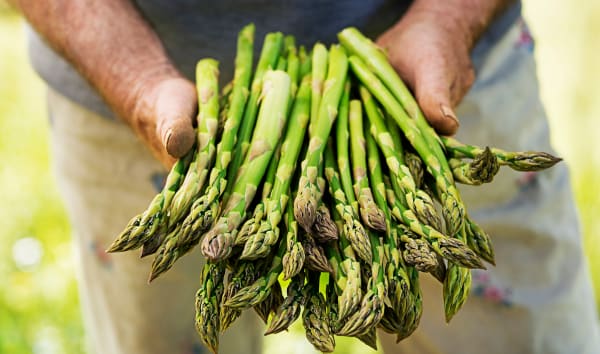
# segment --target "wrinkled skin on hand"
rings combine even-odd
[[[197,96],[194,84],[187,79],[176,77],[171,77],[147,83],[139,90],[134,108],[128,122],[134,131],[151,150],[155,157],[167,167],[172,166],[176,158],[184,155],[192,146],[195,140],[193,125],[197,111]]]
[[[465,24],[464,20],[443,9],[413,6],[401,20],[377,39],[377,43],[386,50],[391,63],[412,90],[427,119],[438,132],[445,135],[452,135],[458,130],[459,123],[453,110],[465,95],[474,82],[475,76],[469,54],[474,41],[475,36]]]

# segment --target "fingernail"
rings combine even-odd
[[[443,117],[453,120],[456,124],[458,127],[460,124],[456,116],[451,108],[446,105],[442,104],[440,106],[441,113],[445,116]]]
[[[165,135],[163,139],[163,143],[166,149],[168,150],[169,144],[170,139],[173,133],[173,129],[171,128],[169,128]]]

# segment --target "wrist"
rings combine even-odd
[[[511,4],[515,0],[490,0],[486,1],[470,0],[449,0],[445,1],[431,0],[416,0],[411,7],[406,16],[410,16],[415,15],[432,22],[446,31],[449,36],[464,44],[469,51],[474,47],[477,41],[497,16]]]

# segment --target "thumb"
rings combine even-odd
[[[435,69],[430,66],[425,70],[421,70],[415,74],[415,83],[414,87],[416,98],[426,118],[435,130],[444,135],[451,135],[455,134],[459,126],[459,122],[453,110],[451,93],[453,85],[452,79],[445,75],[447,71],[437,68]]]
[[[173,79],[161,83],[155,107],[156,121],[156,130],[157,136],[168,154],[172,157],[178,158],[184,155],[193,146],[195,139],[195,135],[193,125],[193,117],[195,117],[197,110],[197,99],[195,87],[192,83],[184,79]]]

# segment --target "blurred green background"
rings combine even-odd
[[[73,250],[70,243],[69,227],[50,168],[51,154],[49,150],[44,85],[28,66],[22,19],[0,0],[0,195],[3,201],[0,205],[0,353],[72,354],[85,352],[77,292],[76,272],[73,266]],[[585,246],[595,283],[596,293],[600,294],[600,220],[596,214],[600,205],[600,149],[595,148],[594,141],[600,138],[597,125],[600,114],[600,42],[597,37],[600,32],[600,2],[578,2],[577,6],[561,0],[524,0],[524,11],[536,41],[536,53],[542,96],[549,115],[554,146],[570,167],[575,194],[579,207],[585,239]],[[305,340],[293,334],[272,336],[266,344],[265,353],[308,353],[314,351]],[[365,353],[365,346],[358,345],[351,349],[347,341],[341,341],[339,353]]]

